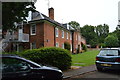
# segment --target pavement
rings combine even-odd
[[[76,66],[72,66],[71,69],[63,72],[64,76],[63,78],[65,79],[75,76],[84,74],[89,72],[96,71],[97,70],[95,65],[90,65],[92,66],[80,67]]]

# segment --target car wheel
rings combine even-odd
[[[104,70],[101,68],[97,67],[97,69],[100,73],[101,72]]]

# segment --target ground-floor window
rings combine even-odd
[[[71,48],[71,52],[72,50],[72,44],[70,46]]]
[[[62,47],[64,50],[64,44],[63,42]]]
[[[59,43],[56,42],[56,47],[59,47]]]
[[[36,43],[34,42],[32,43],[30,43],[30,48],[32,49],[36,49]]]

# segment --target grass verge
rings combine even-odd
[[[95,60],[96,56],[99,52],[99,50],[90,50],[92,51],[83,52],[85,53],[76,54],[72,55],[72,66],[89,66],[95,64]]]

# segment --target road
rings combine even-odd
[[[95,72],[90,72],[85,74],[72,77],[73,78],[65,79],[66,80],[120,80],[120,71],[106,71],[102,72],[94,71]]]

